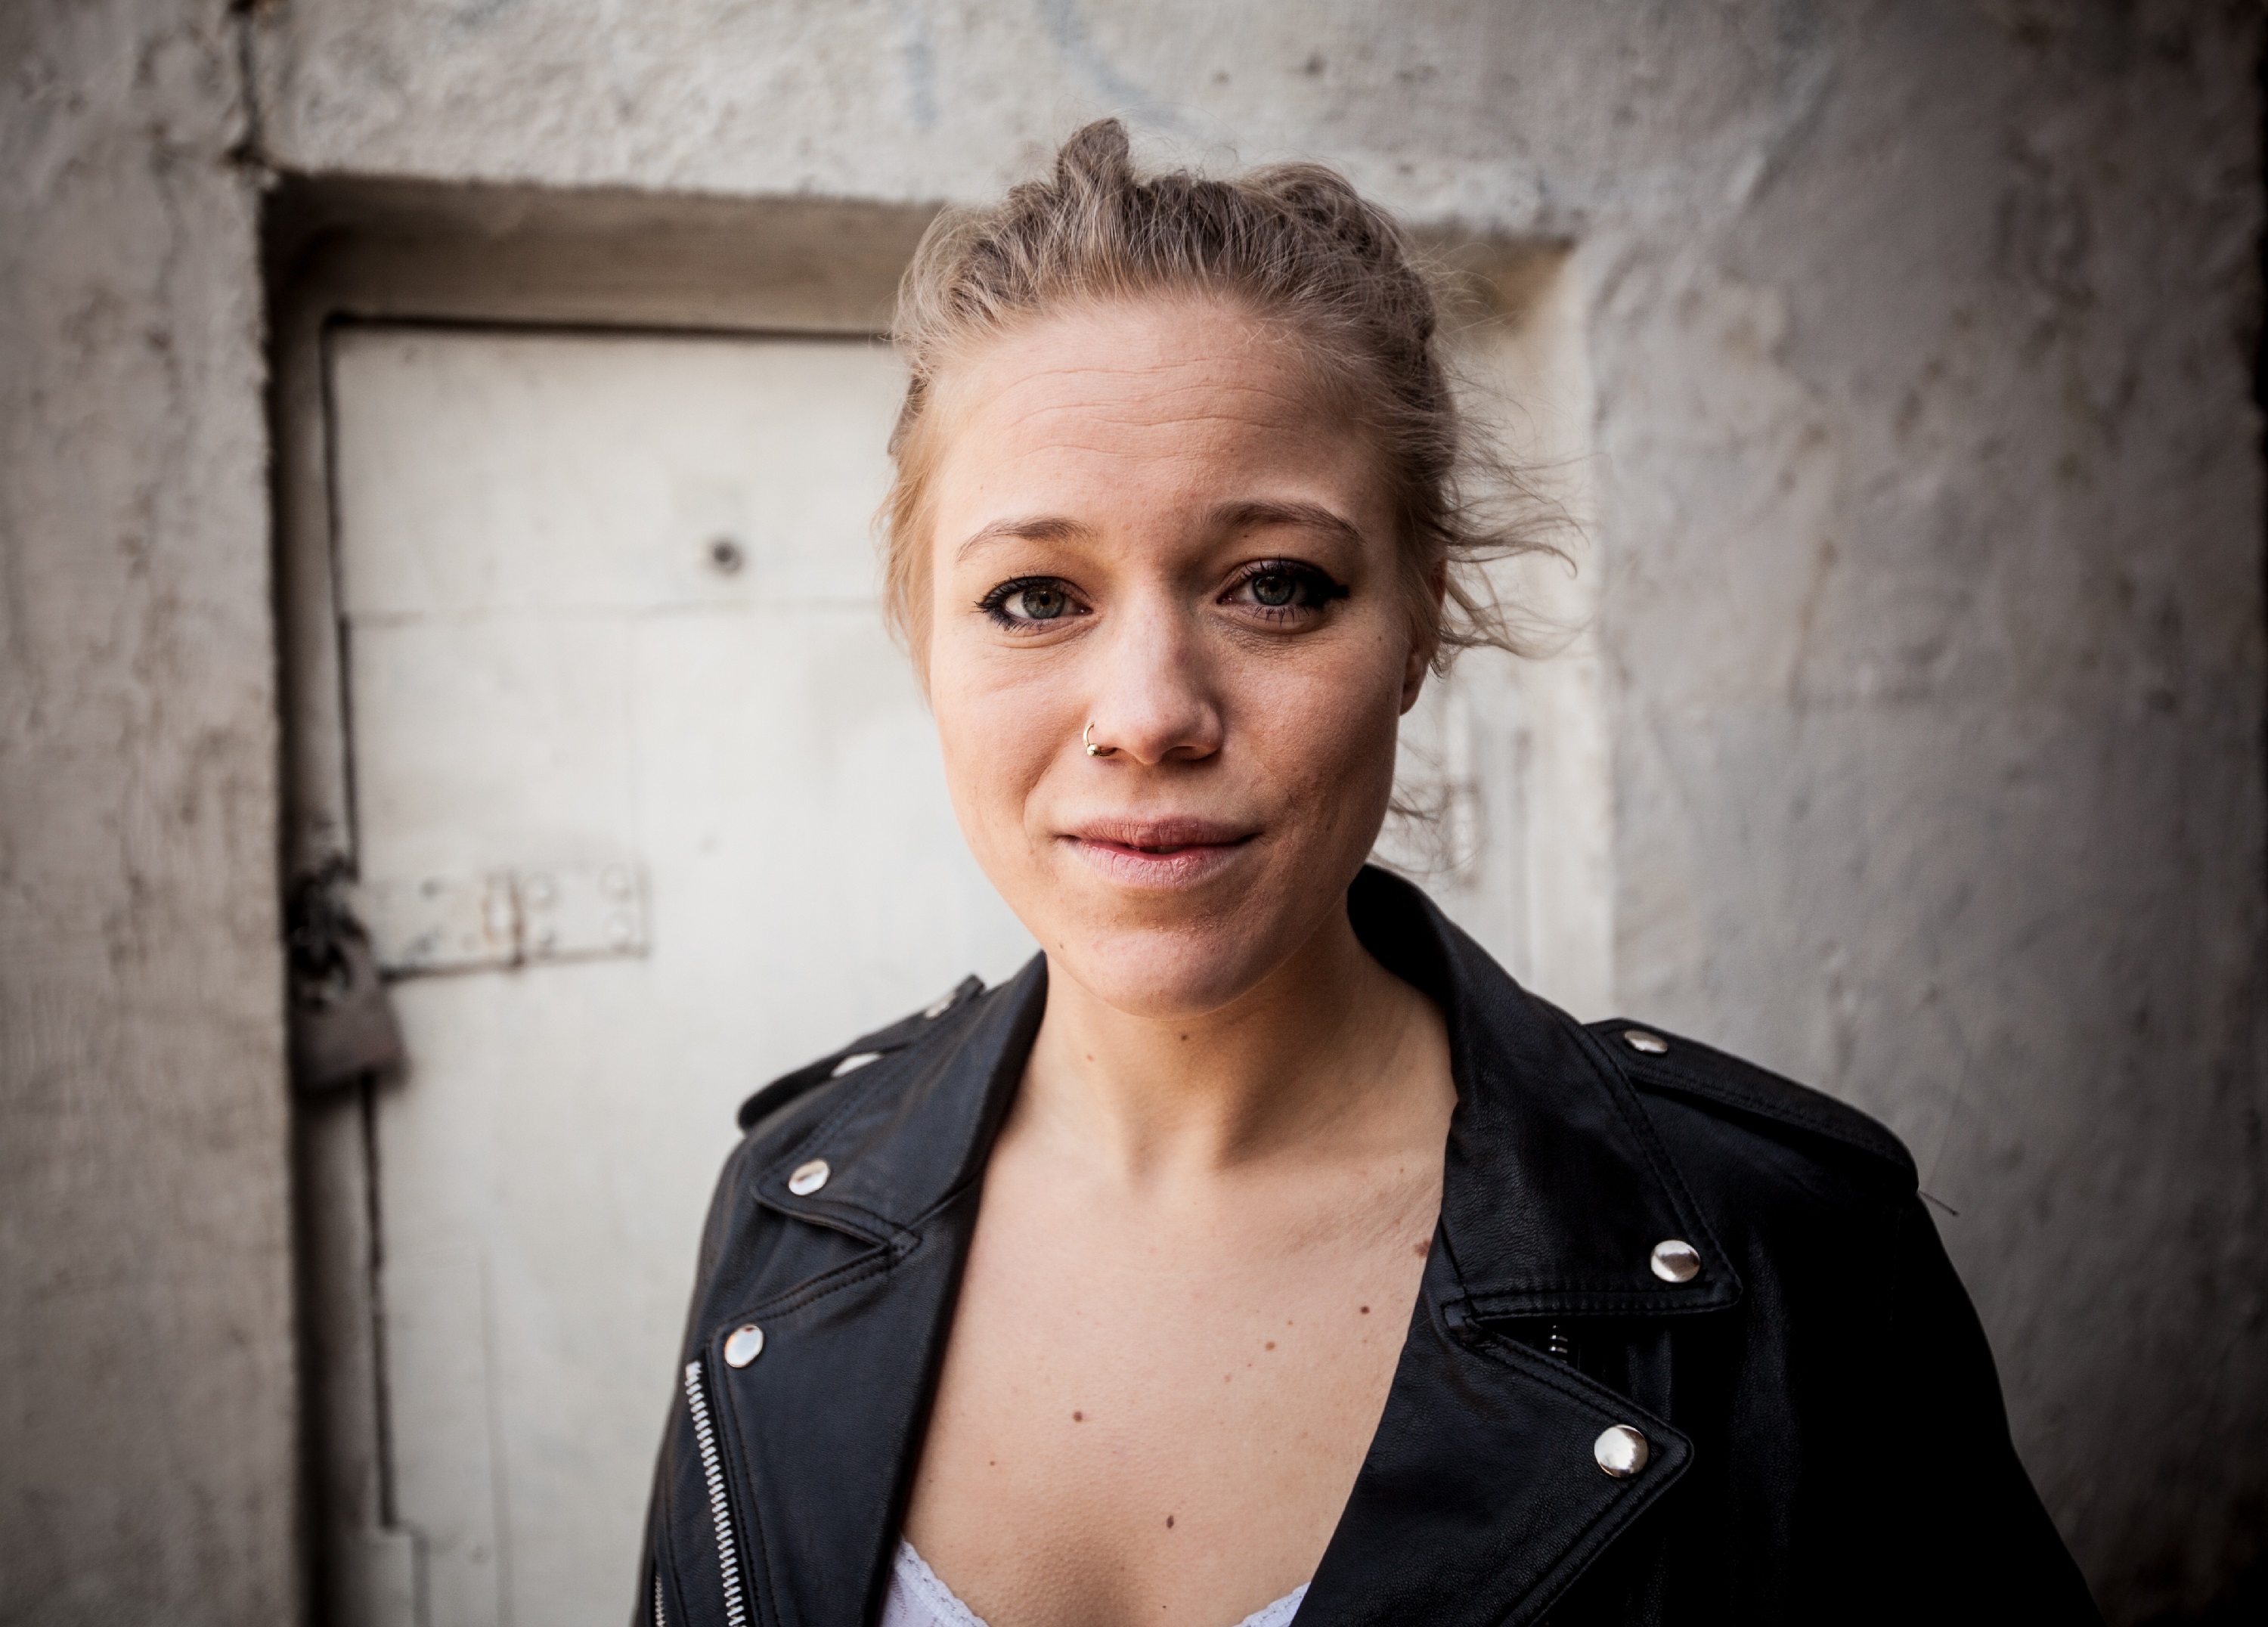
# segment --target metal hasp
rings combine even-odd
[[[361,889],[358,895],[379,967],[390,977],[518,966],[549,961],[642,956],[650,946],[644,880],[640,867],[627,861],[610,861],[491,871],[477,876],[430,876],[409,880],[378,880]]]

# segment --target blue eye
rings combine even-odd
[[[1274,621],[1311,616],[1333,600],[1348,597],[1350,589],[1320,569],[1299,561],[1259,561],[1245,570],[1223,597],[1224,603],[1242,602]]]
[[[1069,609],[1069,599],[1060,587],[1050,585],[1024,588],[1009,596],[1005,603],[1012,614],[1036,621],[1054,620],[1063,615]]]
[[[1058,578],[1027,576],[998,584],[980,600],[977,606],[999,625],[1012,629],[1027,629],[1083,613],[1066,585]]]

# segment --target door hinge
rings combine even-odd
[[[589,959],[644,955],[649,946],[644,882],[639,867],[625,861],[490,870],[475,875],[433,875],[409,880],[379,880],[360,888],[357,898],[380,967],[390,977]]]

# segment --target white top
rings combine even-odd
[[[909,1543],[901,1540],[880,1627],[987,1627],[934,1573]],[[1286,1627],[1293,1619],[1308,1588],[1305,1583],[1290,1594],[1245,1618],[1237,1627]]]

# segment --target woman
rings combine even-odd
[[[976,985],[776,1082],[751,1100],[712,1211],[653,1502],[642,1607],[655,1623],[1018,1627],[1565,1621],[2095,1619],[2087,1594],[2011,1450],[1989,1354],[1893,1136],[1852,1109],[1701,1046],[1623,1022],[1583,1027],[1521,990],[1411,887],[1364,865],[1389,803],[1398,720],[1447,652],[1502,635],[1466,573],[1512,541],[1479,525],[1427,293],[1393,224],[1327,170],[1286,166],[1224,182],[1132,173],[1123,130],[1106,121],[1064,145],[1051,179],[933,232],[907,279],[898,335],[911,368],[887,517],[888,599],[932,698],[956,814],[978,860],[1045,952],[1007,985]]]

